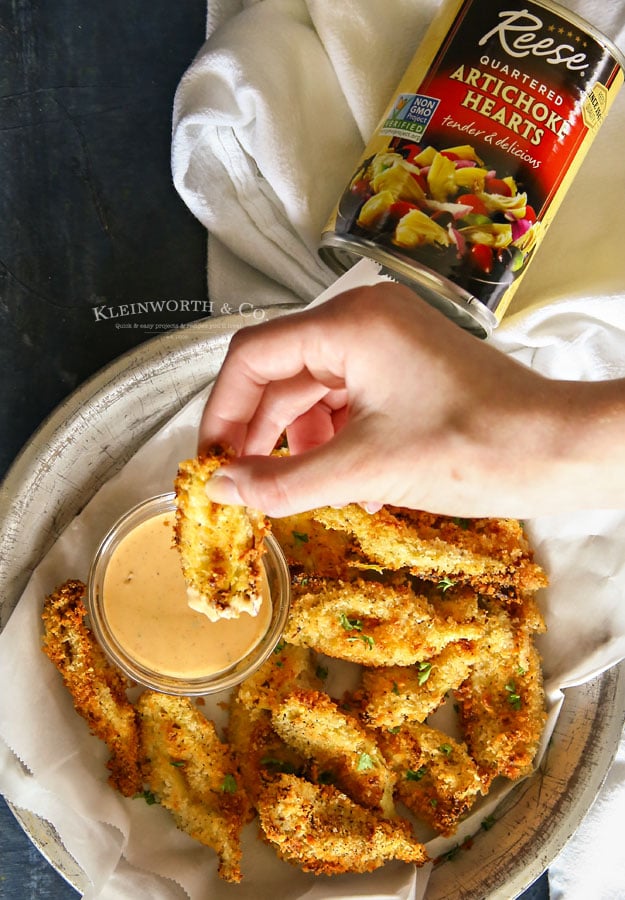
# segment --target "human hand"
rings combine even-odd
[[[497,516],[524,517],[606,501],[607,484],[600,496],[586,485],[591,469],[596,476],[596,435],[590,430],[591,386],[546,379],[459,328],[403,286],[390,283],[348,291],[318,307],[242,330],[235,336],[205,408],[199,430],[199,450],[216,443],[233,446],[238,458],[209,483],[209,495],[217,502],[246,503],[276,518],[319,506],[361,502],[373,508],[383,503],[466,517]],[[279,458],[268,455],[286,428],[291,456]]]

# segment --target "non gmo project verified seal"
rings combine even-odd
[[[412,137],[418,141],[422,138],[433,115],[439,104],[440,100],[425,95],[415,94],[400,94],[396,100],[389,116],[380,130],[380,134],[401,137]]]

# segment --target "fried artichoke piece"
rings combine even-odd
[[[241,855],[240,836],[242,828],[252,817],[251,806],[242,785],[242,777],[231,749],[220,741],[213,723],[204,717],[189,699],[146,691],[138,699],[137,707],[141,717],[141,738],[142,764],[147,784],[162,806],[171,812],[178,828],[218,853],[218,875],[228,882],[239,882],[242,878],[240,867]]]
[[[342,710],[327,694],[317,691],[300,691],[287,695],[272,715],[273,728],[284,741],[304,757],[314,763],[313,770],[317,778],[333,783],[359,805],[379,810],[387,817],[394,816],[393,791],[395,779],[379,749],[375,737],[364,728],[356,717]]]
[[[254,714],[264,711],[272,711],[276,709],[283,698],[297,688],[308,689],[318,689],[322,684],[316,673],[316,663],[314,655],[307,647],[293,645],[281,640],[271,655],[257,670],[235,689],[236,699]]]
[[[227,733],[229,743],[238,762],[244,787],[255,809],[262,790],[282,773],[304,775],[308,767],[308,761],[294,749],[286,744],[273,729],[269,711],[256,709],[251,710],[234,697],[231,701]]]
[[[498,774],[514,780],[530,773],[546,718],[541,661],[533,640],[533,630],[521,621],[512,617],[506,609],[489,602],[486,632],[481,644],[479,656],[466,680],[455,692],[463,735],[472,756],[478,765],[485,789]]]
[[[212,502],[206,495],[205,487],[207,482],[216,469],[221,469],[231,462],[233,454],[215,446],[210,453],[180,463],[175,481],[176,506],[175,542],[179,551],[190,605],[213,621],[222,618],[236,618],[243,612],[255,615],[260,608],[262,597],[264,538],[270,527],[268,520],[259,511],[241,506],[223,505]]]
[[[246,788],[251,800],[255,804],[260,791],[265,784],[282,772],[293,773],[303,773],[307,766],[306,760],[292,748],[288,747],[273,729],[271,722],[271,714],[280,704],[283,698],[297,687],[316,689],[322,684],[316,675],[316,665],[313,653],[308,648],[293,646],[282,640],[262,666],[234,690],[231,696],[227,732],[229,741],[238,759]]]
[[[418,817],[439,833],[448,836],[455,832],[460,818],[470,810],[482,789],[482,785],[477,766],[468,754],[466,746],[456,741],[443,732],[420,723],[405,723],[395,734],[388,731],[380,732],[380,744],[387,758],[397,774],[397,797]]]
[[[470,519],[462,520],[394,507],[384,507],[372,516],[356,504],[352,504],[340,509],[324,507],[314,511],[314,518],[328,528],[345,532],[353,536],[367,559],[390,570],[407,569],[417,577],[436,581],[443,578],[470,583],[481,592],[491,593],[509,586],[530,591],[546,586],[547,581],[543,570],[533,562],[531,550],[520,523],[510,519]]]
[[[293,775],[282,774],[262,791],[258,806],[259,820],[265,837],[274,847],[281,858],[317,875],[335,875],[350,872],[370,872],[395,859],[421,866],[428,860],[424,846],[414,838],[409,823],[399,818],[388,820],[356,804],[333,786],[313,784]]]
[[[448,691],[455,689],[464,682],[479,654],[479,641],[456,641],[447,645],[438,655],[411,666],[394,666],[362,669],[362,685],[364,696],[363,713],[366,722],[376,728],[394,729],[406,722],[422,722],[442,704]]]
[[[271,519],[272,532],[284,551],[289,566],[305,573],[328,577],[349,577],[350,571],[348,560],[351,548],[351,539],[344,533],[328,530],[308,513],[303,513],[282,518]]]
[[[291,643],[310,647],[329,656],[344,659],[367,666],[411,665],[437,654],[451,641],[478,639],[482,629],[481,620],[458,622],[451,617],[440,615],[424,596],[416,595],[407,581],[389,584],[359,579],[346,583],[339,580],[309,578],[303,583],[294,585],[291,610],[285,631],[285,639]]]
[[[123,674],[109,662],[84,620],[87,613],[84,603],[85,585],[77,580],[68,580],[45,599],[42,616],[44,624],[42,649],[59,671],[70,694],[77,712],[86,720],[91,732],[106,743],[111,754],[107,766],[110,771],[109,783],[125,796],[131,797],[142,789],[142,778],[139,762],[139,725],[136,711],[125,694],[130,684]]]

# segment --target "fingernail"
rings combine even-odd
[[[216,469],[206,484],[205,490],[208,497],[213,502],[232,505],[246,505],[241,496],[235,483],[222,469]]]
[[[383,504],[381,503],[370,501],[364,501],[358,504],[369,514],[374,514],[381,510]]]

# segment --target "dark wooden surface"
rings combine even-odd
[[[98,4],[85,0],[0,0],[0,157],[2,176],[0,195],[0,476],[4,473],[29,437],[60,401],[107,362],[159,331],[201,317],[206,300],[205,233],[177,196],[171,181],[169,162],[172,101],[176,84],[204,39],[205,0],[179,0],[175,3],[147,4],[132,0],[110,0]],[[5,900],[69,900],[78,896],[75,890],[45,861],[0,798],[0,899]],[[122,329],[110,311],[135,301],[166,301],[169,308],[149,316],[125,318],[134,327]],[[544,878],[524,896],[526,900],[542,900],[547,896]],[[190,301],[191,312],[181,311],[182,300]]]
[[[85,0],[0,0],[0,158],[2,177],[0,196],[0,472],[4,471],[32,432],[59,401],[104,364],[151,335],[144,327],[119,329],[120,320],[97,318],[99,309],[108,311],[134,301],[169,301],[170,310],[126,322],[160,329],[200,316],[180,311],[180,301],[206,301],[205,233],[173,189],[169,165],[172,102],[176,85],[204,39],[206,0],[179,0],[175,3],[149,4],[135,0],[110,0],[99,4]]]

